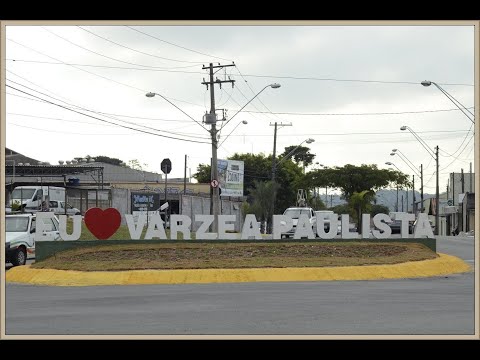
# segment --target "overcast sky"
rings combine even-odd
[[[440,147],[440,192],[446,191],[448,173],[467,171],[474,157],[473,123],[435,86],[425,87],[419,83],[425,79],[436,82],[473,113],[474,97],[474,26],[144,26],[72,25],[6,26],[6,146],[27,156],[55,164],[75,157],[105,155],[126,161],[137,159],[149,171],[159,172],[162,159],[170,157],[173,167],[170,177],[184,177],[184,156],[188,155],[188,167],[194,175],[199,163],[210,164],[211,144],[207,125],[200,126],[205,112],[210,112],[210,93],[201,82],[208,79],[208,72],[201,67],[210,63],[236,64],[216,73],[215,78],[236,80],[234,88],[228,83],[215,87],[216,108],[227,110],[227,120],[235,116],[221,131],[218,157],[224,159],[236,153],[273,153],[273,122],[293,125],[278,128],[277,154],[283,152],[285,147],[302,143],[307,137],[315,140],[309,147],[316,156],[314,162],[328,166],[375,164],[380,168],[390,168],[384,163],[390,161],[407,174],[414,174],[399,155],[389,156],[395,147],[418,168],[424,164],[425,193],[435,193],[435,161],[411,132],[399,130],[402,125],[407,125],[424,140],[429,148]],[[148,98],[146,92],[155,92],[167,98],[171,103],[159,96]],[[239,113],[234,114],[263,89],[261,93]],[[281,84],[279,89],[265,87],[273,83]],[[416,175],[416,190],[421,186]]]

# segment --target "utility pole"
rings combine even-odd
[[[270,227],[271,227],[271,231],[273,234],[273,217],[275,210],[275,205],[276,191],[275,187],[276,167],[276,149],[277,127],[277,121],[273,124],[270,123],[270,126],[274,126],[274,143],[273,147],[272,166],[272,177],[273,195],[271,209],[271,213],[272,217]],[[292,124],[285,124],[281,123],[278,125],[283,126],[292,126]]]
[[[440,206],[439,201],[440,203],[439,194],[439,148],[437,144],[436,149],[436,198],[436,202],[435,223],[435,235],[439,236],[440,232],[440,221],[439,210]]]
[[[396,210],[394,211],[398,212],[399,205],[398,201],[399,203],[399,187],[397,183],[396,199]]]
[[[185,153],[185,159],[184,176],[184,195],[186,195],[186,189],[187,173],[187,156]]]
[[[236,64],[224,65],[218,65],[214,66],[211,62],[208,67],[204,66],[203,65],[202,70],[209,69],[209,76],[210,80],[206,83],[205,78],[202,84],[206,85],[208,91],[208,86],[210,86],[211,107],[209,114],[205,114],[205,124],[211,124],[211,129],[210,131],[212,143],[212,163],[211,180],[218,180],[218,171],[217,152],[218,142],[216,124],[217,121],[215,109],[215,105],[214,84],[218,83],[221,89],[221,83],[231,82],[233,88],[235,80],[223,80],[217,79],[214,81],[213,77],[214,73],[213,69],[218,68],[219,70],[225,67],[234,66]],[[220,210],[219,187],[217,186],[213,188],[213,211],[214,219],[212,229],[214,233],[218,233],[218,217]]]
[[[421,184],[421,205],[420,210],[423,214],[424,210],[424,198],[423,181],[423,164],[420,165]]]
[[[415,197],[415,175],[413,175],[412,189],[413,197],[412,213],[415,214],[416,214],[416,210]],[[408,211],[408,205],[407,207],[407,213]]]
[[[473,187],[472,189],[473,184],[472,175],[472,164],[470,161],[470,165],[469,180],[469,185],[470,193],[474,192],[473,191]]]
[[[461,168],[461,185],[462,193],[465,193],[464,184],[464,175],[463,168]]]
[[[452,205],[455,205],[455,172],[454,172],[450,175],[452,175],[452,180],[451,184],[452,190]]]

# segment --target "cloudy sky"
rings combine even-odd
[[[435,160],[409,130],[401,132],[400,127],[406,125],[422,139],[431,150],[438,145],[440,149],[440,190],[445,192],[448,173],[468,170],[474,158],[473,122],[464,114],[436,86],[425,87],[420,84],[424,79],[435,82],[473,113],[474,99],[474,27],[470,25],[428,26],[304,26],[235,26],[191,25],[187,26],[143,25],[78,25],[72,22],[68,27],[45,24],[6,27],[6,146],[28,156],[55,164],[75,157],[105,155],[126,161],[137,159],[149,171],[159,172],[162,159],[170,158],[174,166],[169,177],[183,177],[184,155],[188,156],[188,167],[193,175],[199,163],[211,163],[211,143],[207,125],[202,124],[203,115],[210,110],[210,93],[202,83],[209,73],[201,68],[211,63],[226,65],[236,63],[217,72],[214,78],[235,80],[234,88],[228,83],[215,87],[216,109],[226,109],[226,121],[221,122],[219,158],[226,158],[236,152],[272,154],[273,148],[273,123],[292,124],[278,129],[277,154],[289,145],[298,145],[308,138],[316,140],[309,147],[316,156],[314,161],[327,166],[376,164],[382,169],[389,160],[405,173],[414,174],[402,157],[407,158],[417,168],[424,164],[425,193],[435,193]],[[144,96],[148,91],[162,95],[151,98]],[[403,155],[389,155],[395,147]],[[277,90],[267,86],[274,83],[282,85]],[[258,96],[241,111],[237,112],[260,92]]]

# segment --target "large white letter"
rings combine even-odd
[[[362,214],[362,238],[364,239],[368,239],[370,236],[370,214]]]
[[[415,220],[415,216],[414,214],[404,213],[399,213],[395,214],[395,220],[401,220],[401,237],[404,238],[408,238],[409,236],[409,221],[411,221]]]
[[[239,239],[239,234],[233,233],[227,233],[227,231],[234,231],[234,223],[228,223],[227,225],[227,222],[235,222],[237,216],[233,215],[219,215],[218,218],[218,229],[219,233],[218,238],[220,239],[231,240],[235,240]]]
[[[318,213],[316,223],[317,221],[317,232],[320,238],[323,239],[332,239],[337,235],[338,221],[338,215],[334,213]],[[329,223],[330,223],[328,232],[325,232],[324,223],[327,218],[329,219]]]
[[[391,235],[391,229],[389,225],[386,223],[390,223],[392,221],[390,217],[388,215],[379,213],[374,216],[373,220],[374,226],[380,230],[373,229],[372,233],[375,238],[382,239],[389,238]],[[383,231],[382,234],[379,230]]]
[[[162,219],[161,218],[160,214],[156,213],[151,216],[145,236],[145,239],[150,240],[154,237],[164,240],[167,239],[164,227],[164,223]]]
[[[349,218],[349,214],[342,214],[341,217],[341,225],[342,229],[341,231],[341,235],[343,239],[354,239],[359,237],[359,234],[356,232],[350,232]]]
[[[305,236],[309,239],[315,239],[315,235],[313,232],[313,227],[310,221],[308,216],[305,214],[300,214],[294,235],[294,239],[300,239]]]
[[[81,228],[82,216],[80,215],[74,215],[72,216],[73,220],[73,228],[72,233],[71,235],[67,234],[66,227],[67,219],[67,215],[59,215],[59,230],[60,238],[63,240],[69,241],[73,240],[77,240],[80,238],[81,234]]]
[[[245,218],[242,230],[241,237],[242,240],[247,240],[251,237],[253,237],[257,240],[261,240],[262,238],[260,231],[257,220],[254,214],[247,214]]]
[[[139,240],[141,236],[144,227],[147,221],[147,216],[143,211],[138,217],[137,224],[135,224],[134,218],[132,214],[125,214],[125,217],[128,229],[130,234],[130,238],[133,240]]]
[[[191,235],[190,230],[189,228],[191,224],[191,220],[188,216],[184,215],[171,215],[170,220],[170,239],[177,239],[177,232],[181,232],[184,240],[189,240],[191,239]],[[178,223],[181,222],[181,225]]]
[[[292,218],[284,215],[274,215],[273,218],[273,232],[272,239],[281,239],[281,234],[285,232],[287,232],[292,229],[293,225],[293,221]]]
[[[414,232],[414,237],[417,238],[421,237],[434,238],[434,236],[428,217],[428,215],[424,213],[419,213],[417,219],[417,221]]]
[[[45,234],[45,236],[44,237],[44,232],[51,232],[56,230],[51,227],[54,225],[45,227],[45,223],[46,222],[50,224],[52,223],[52,218],[54,217],[54,213],[52,212],[37,212],[36,215],[36,224],[35,241],[49,241],[54,240],[52,234]],[[44,220],[49,220],[49,222],[45,221]]]
[[[213,240],[217,238],[217,234],[215,233],[208,233],[206,232],[211,224],[212,224],[214,219],[214,215],[195,215],[195,222],[202,222],[202,223],[196,233],[196,239],[203,240]]]

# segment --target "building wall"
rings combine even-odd
[[[459,195],[462,194],[462,173],[451,173],[449,179],[449,184],[448,199],[453,200],[453,205],[459,205]],[[475,193],[475,173],[470,174],[469,172],[464,172],[463,175],[464,190],[463,193],[469,192],[470,193]],[[472,185],[470,189],[470,184]]]
[[[197,231],[200,225],[201,224],[194,221],[196,214],[204,214],[206,215],[210,214],[210,197],[191,196],[187,195],[181,195],[181,214],[189,216],[192,220],[191,231]],[[236,215],[234,226],[234,230],[240,233],[243,226],[243,215],[241,209],[242,202],[226,200],[221,200],[221,215]]]

